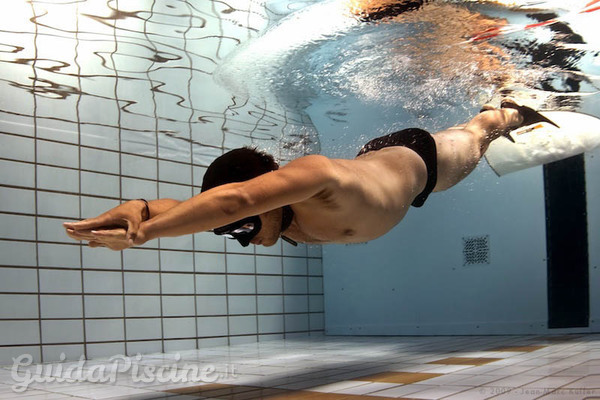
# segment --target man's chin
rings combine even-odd
[[[277,243],[278,239],[277,237],[275,240],[264,240],[261,244],[262,246],[267,247],[271,247],[275,245]]]

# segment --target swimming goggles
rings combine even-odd
[[[262,227],[260,216],[251,216],[227,225],[212,230],[213,234],[224,236],[230,239],[235,239],[244,247],[248,246],[253,238],[258,234]]]

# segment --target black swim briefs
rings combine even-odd
[[[412,206],[417,207],[421,207],[435,187],[437,180],[437,162],[436,145],[432,135],[428,132],[418,128],[408,128],[380,137],[374,139],[365,144],[357,155],[359,156],[368,152],[379,150],[386,147],[395,146],[401,146],[406,147],[414,151],[424,160],[427,170],[427,182],[425,188],[413,201]]]

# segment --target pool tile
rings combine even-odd
[[[364,376],[359,378],[355,378],[354,380],[374,382],[384,382],[388,383],[409,384],[418,382],[437,377],[441,376],[441,374],[423,373],[401,372],[395,372],[382,372],[377,374]]]
[[[429,362],[429,364],[457,365],[474,365],[479,366],[502,360],[501,358],[478,358],[456,357],[452,357]]]

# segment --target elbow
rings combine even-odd
[[[225,190],[221,193],[217,203],[222,214],[228,217],[243,217],[244,211],[247,210],[251,202],[248,195],[245,192],[238,188],[233,188]]]

